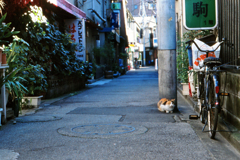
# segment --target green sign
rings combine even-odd
[[[120,10],[121,8],[121,3],[112,3],[111,5],[111,9],[116,10]]]
[[[183,3],[184,10],[183,14],[184,23],[184,27],[189,30],[201,30],[214,29],[217,25],[217,0],[184,0]]]

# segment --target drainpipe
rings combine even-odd
[[[94,12],[94,1],[96,0],[92,0],[93,3],[91,4],[93,4],[92,9]],[[95,19],[95,14],[93,14],[94,22],[95,24],[96,17]]]

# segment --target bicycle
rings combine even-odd
[[[219,97],[220,93],[218,92],[220,91],[219,80],[218,72],[222,71],[218,69],[221,64],[221,62],[220,58],[212,57],[208,55],[215,55],[211,53],[213,53],[217,50],[224,41],[224,38],[223,41],[219,42],[215,49],[209,50],[204,50],[199,47],[195,41],[191,40],[190,42],[194,43],[198,49],[199,51],[204,52],[206,53],[206,57],[203,62],[203,65],[198,73],[198,84],[199,96],[198,94],[200,112],[199,116],[200,120],[203,124],[205,124],[202,130],[203,132],[205,128],[208,124],[208,130],[210,138],[214,139],[216,134],[217,127],[218,121],[218,113],[219,113],[221,109]]]

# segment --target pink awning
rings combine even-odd
[[[86,13],[81,10],[72,4],[65,0],[48,0],[46,1],[56,6],[61,8],[71,14],[79,18],[83,18],[86,19]]]

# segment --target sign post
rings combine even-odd
[[[183,3],[183,13],[184,27],[189,30],[205,30],[212,29],[216,28],[218,24],[217,13],[217,0],[184,0]]]

